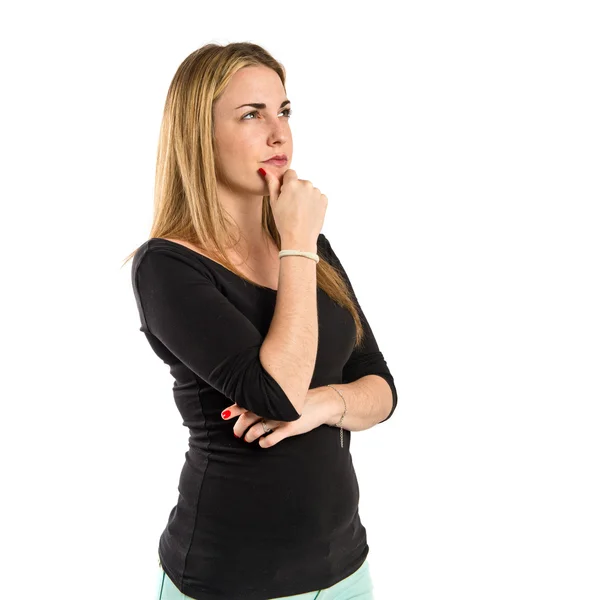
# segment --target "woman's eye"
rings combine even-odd
[[[247,119],[245,118],[251,115],[255,115],[258,114],[258,110],[256,110],[249,113],[248,113],[242,117],[242,120],[255,120],[253,119]],[[292,113],[292,109],[285,109],[281,112],[287,112],[286,118],[287,117],[288,119],[290,117]]]

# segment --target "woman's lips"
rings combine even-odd
[[[281,167],[279,166],[283,166],[287,164],[287,160],[285,159],[272,159],[267,161],[263,161],[264,164],[266,164]]]

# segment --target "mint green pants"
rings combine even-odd
[[[373,586],[370,575],[368,560],[365,560],[361,567],[352,574],[331,587],[297,595],[275,598],[271,600],[373,600]],[[159,568],[156,596],[156,600],[194,600],[177,589],[175,585],[160,565]]]

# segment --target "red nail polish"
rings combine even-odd
[[[259,168],[258,170],[260,174],[264,177],[266,175],[266,171],[263,168]]]
[[[230,414],[231,416],[231,412],[230,410],[226,410],[222,412],[222,417],[225,419],[229,418]]]

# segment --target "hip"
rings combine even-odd
[[[366,558],[361,566],[352,574],[330,587],[290,596],[281,596],[267,600],[373,600],[373,587],[368,560]],[[202,600],[202,597],[193,598],[180,591],[164,570],[159,559],[159,568],[157,576],[156,593],[155,600]]]

